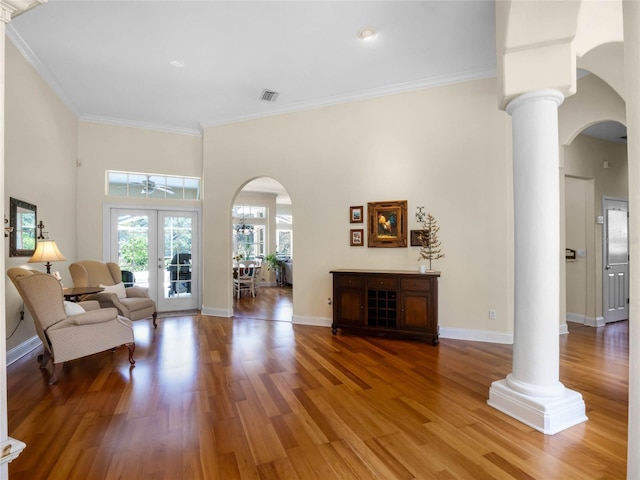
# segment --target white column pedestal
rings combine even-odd
[[[501,411],[546,434],[553,434],[586,420],[584,401],[579,393],[566,389],[559,380],[560,242],[559,155],[557,109],[563,100],[563,95],[554,89],[525,93],[508,104],[507,111],[512,117],[513,123],[515,279],[513,370],[505,379],[492,383],[488,404]]]
[[[549,397],[543,397],[528,395],[520,393],[509,386],[506,379],[491,383],[490,396],[487,403],[498,410],[543,433],[552,435],[588,419],[585,414],[585,405],[581,394],[566,388],[562,388],[562,392],[559,396]]]

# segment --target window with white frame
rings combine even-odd
[[[106,171],[106,194],[112,196],[119,196],[141,198],[165,198],[177,200],[200,200],[200,178],[195,177],[173,176],[133,172],[111,171]]]
[[[235,261],[248,260],[252,260],[263,258],[266,253],[265,248],[267,228],[267,208],[259,206],[234,205],[232,213],[233,221],[233,257]]]
[[[276,217],[276,227],[277,231],[276,238],[276,253],[281,256],[292,257],[292,215],[278,214]]]

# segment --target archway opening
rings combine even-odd
[[[293,311],[293,286],[294,260],[293,237],[294,232],[292,203],[289,195],[284,186],[271,177],[260,177],[247,182],[237,194],[232,207],[232,235],[231,242],[234,284],[233,293],[233,307],[234,317],[284,321],[292,321]]]
[[[612,263],[609,258],[609,232],[613,226],[610,222],[622,217],[626,227],[626,213],[616,212],[624,206],[628,197],[628,178],[626,136],[626,127],[618,122],[604,121],[589,126],[581,131],[570,144],[563,148],[564,180],[564,216],[566,256],[565,269],[566,321],[592,326],[601,326],[615,318],[628,319],[628,274],[626,266],[617,261]],[[616,306],[617,316],[612,316],[612,301],[622,299],[622,304]],[[626,244],[626,238],[620,242]]]

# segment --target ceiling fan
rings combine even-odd
[[[148,195],[152,194],[156,190],[162,191],[172,195],[175,194],[171,187],[164,185],[157,185],[154,181],[150,179],[148,175],[146,179],[140,182],[134,182],[134,185],[140,185],[142,194]]]

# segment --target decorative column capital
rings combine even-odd
[[[565,97],[559,90],[553,89],[544,89],[542,90],[532,91],[521,95],[510,101],[506,107],[506,111],[509,115],[513,115],[513,113],[516,109],[524,104],[537,101],[551,101],[555,102],[557,106],[561,105],[563,102]]]
[[[8,23],[17,16],[33,8],[47,2],[47,0],[0,0],[0,22]]]

